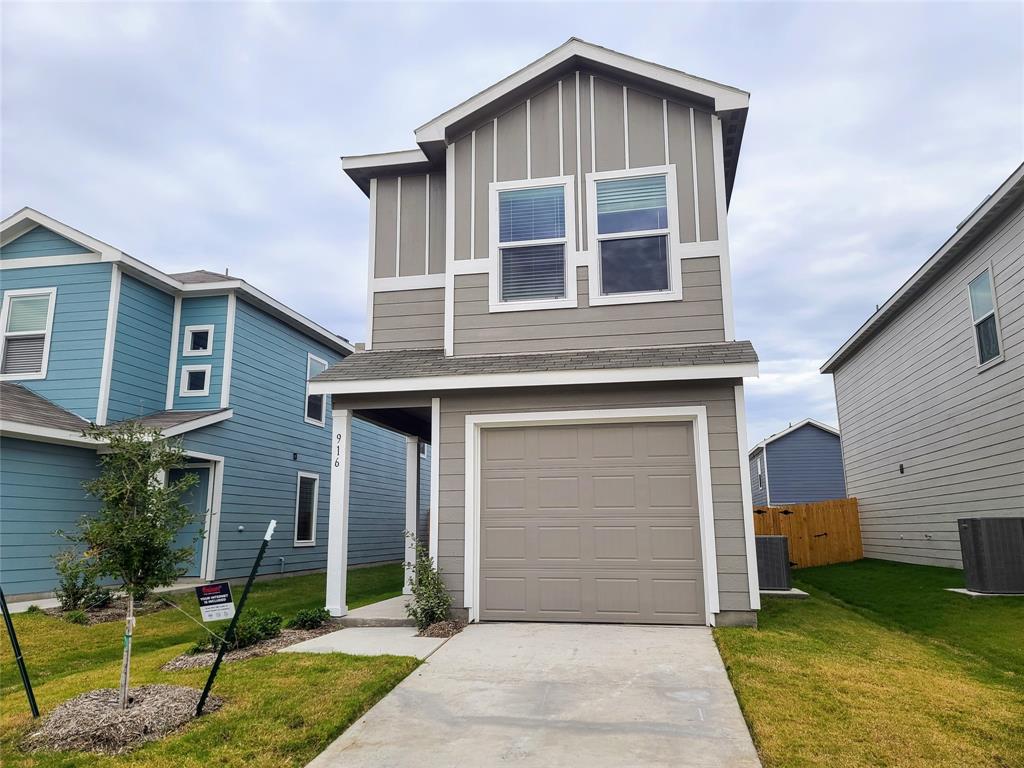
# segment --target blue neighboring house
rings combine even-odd
[[[52,556],[66,544],[53,531],[67,529],[97,506],[82,491],[82,482],[96,475],[100,446],[80,434],[91,421],[102,426],[133,419],[181,440],[190,462],[171,474],[194,473],[199,479],[187,499],[203,529],[188,576],[208,580],[246,575],[270,519],[279,523],[262,567],[264,573],[300,572],[326,568],[332,411],[327,396],[308,394],[307,380],[354,350],[350,343],[241,280],[203,270],[169,275],[39,212],[25,208],[0,224],[0,289],[2,296],[0,355],[0,582],[8,595],[46,593],[55,586]],[[406,437],[359,419],[354,424],[349,564],[402,561],[408,516],[406,460],[417,455]],[[429,459],[423,446],[418,452],[421,515],[426,510]]]
[[[847,497],[839,431],[821,422],[808,418],[764,439],[748,453],[753,504],[763,506],[806,503]]]

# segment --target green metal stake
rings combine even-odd
[[[19,644],[16,635],[11,616],[2,588],[0,588],[0,603],[7,631],[10,637],[14,654],[33,717],[38,718],[40,714]]]
[[[276,526],[276,520],[271,520],[245,586],[236,611],[222,640],[214,663],[196,709],[196,717],[201,716],[206,702],[229,642],[233,640],[235,629],[258,570]]]

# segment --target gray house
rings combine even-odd
[[[859,500],[865,556],[959,568],[962,564],[956,519],[963,517],[1020,516],[1024,511],[1024,165],[1020,167],[958,226],[949,239],[914,273],[820,369],[834,376],[848,491]]]
[[[351,422],[363,413],[433,444],[429,544],[457,607],[470,619],[698,624],[754,623],[759,604],[746,452],[743,378],[758,374],[753,346],[734,335],[726,216],[750,97],[742,91],[574,39],[415,130],[416,149],[343,159],[343,169],[369,198],[368,346],[312,380],[311,392],[332,395],[335,446],[332,478],[327,607],[335,616],[344,613]]]
[[[806,503],[847,497],[839,431],[821,422],[808,418],[764,439],[748,453],[752,498],[755,505],[777,505]]]

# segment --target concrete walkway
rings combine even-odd
[[[470,626],[443,646],[309,765],[313,768],[484,766],[583,766],[587,768],[624,767],[753,768],[761,766],[709,629],[691,628],[552,624],[486,624]]]
[[[417,637],[417,629],[399,626],[367,626],[363,627],[351,627],[335,632],[317,637],[283,648],[278,652],[315,653],[343,653],[355,655],[383,655],[412,656],[422,659],[426,659],[445,643],[447,638]]]
[[[350,611],[343,617],[337,620],[340,625],[352,627],[376,627],[415,626],[415,622],[407,616],[406,607],[412,597],[404,594],[399,596],[363,606]]]

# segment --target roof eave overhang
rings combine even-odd
[[[370,180],[384,173],[400,175],[429,172],[433,164],[421,148],[416,148],[392,152],[341,157],[343,170],[368,197],[370,191]]]

